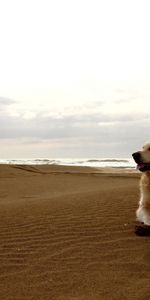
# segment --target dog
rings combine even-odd
[[[135,228],[135,232],[137,235],[141,235],[145,236],[146,235],[150,235],[150,141],[149,141],[147,142],[146,142],[141,150],[132,154],[134,160],[137,164],[137,169],[141,171],[142,173],[140,181],[140,197],[139,206],[136,212],[136,215],[138,223]]]

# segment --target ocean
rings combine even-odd
[[[97,159],[71,159],[56,159],[40,158],[38,159],[0,159],[0,164],[6,164],[33,165],[54,165],[75,166],[86,166],[99,168],[102,167],[122,168],[131,169],[131,168],[134,169],[136,168],[136,165],[132,158],[124,158],[120,159],[116,158],[107,158],[101,159],[103,158]]]

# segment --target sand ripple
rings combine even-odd
[[[115,300],[119,299],[124,300],[136,299],[143,300],[149,299],[149,280],[150,248],[148,239],[135,236],[133,231],[135,210],[137,205],[135,188],[139,180],[135,177],[126,177],[104,176],[69,174],[59,174],[59,178],[54,174],[43,175],[38,173],[24,176],[19,168],[19,177],[16,172],[12,174],[13,181],[6,186],[1,182],[2,193],[7,194],[0,202],[0,295],[1,299],[22,300],[76,300]]]

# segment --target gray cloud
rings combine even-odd
[[[9,98],[1,97],[0,98],[0,107],[1,105],[6,106],[4,105],[8,106],[6,105],[11,105],[17,102]]]
[[[0,117],[0,139],[16,139],[22,141],[23,139],[26,143],[34,143],[36,144],[45,143],[45,141],[51,141],[51,143],[57,142],[57,146],[59,149],[58,153],[61,157],[61,151],[65,153],[69,151],[70,155],[78,156],[77,155],[107,157],[105,156],[113,157],[111,156],[120,157],[127,156],[137,149],[145,140],[149,139],[148,135],[149,121],[149,114],[135,114],[134,116],[130,113],[122,115],[115,114],[91,113],[82,113],[78,114],[76,111],[76,114],[72,114],[57,116],[45,116],[39,113],[32,119],[25,119],[21,117],[14,117],[5,115]],[[4,101],[0,99],[0,105]]]
[[[70,134],[79,135],[86,132],[86,133],[90,134],[90,132],[95,135],[99,132],[111,132],[117,130],[116,133],[117,134],[122,131],[122,128],[126,129],[132,129],[132,126],[138,128],[139,131],[141,127],[148,126],[149,120],[149,115],[147,114],[140,115],[134,116],[127,114],[121,116],[117,115],[111,115],[101,114],[88,114],[63,116],[59,118],[51,116],[50,117],[46,117],[38,115],[35,118],[27,120],[20,117],[16,117],[6,116],[0,118],[0,137],[6,135],[7,137],[28,136],[34,137],[35,135],[41,137],[41,138],[46,136],[50,137],[57,136],[60,131],[62,136],[66,136],[70,131]],[[96,133],[93,130],[97,131]]]

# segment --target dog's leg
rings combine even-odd
[[[141,179],[140,186],[141,197],[139,202],[139,206],[136,212],[137,219],[139,222],[135,227],[135,233],[138,235],[142,236],[146,236],[150,235],[150,191],[149,178],[146,178],[148,177],[144,175]]]
[[[145,224],[146,225],[150,226],[150,208],[145,207],[140,205],[136,212],[137,220],[140,222]]]

